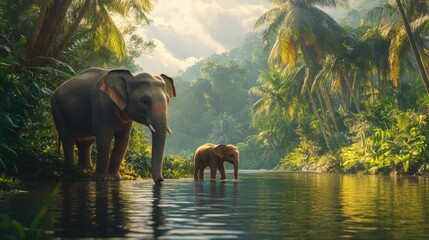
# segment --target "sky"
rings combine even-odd
[[[144,71],[151,72],[157,74],[164,73],[170,76],[177,76],[180,70],[184,70],[198,61],[215,53],[218,54],[226,52],[240,45],[243,41],[247,33],[252,32],[255,21],[265,12],[270,8],[270,4],[263,0],[158,0],[153,10],[148,16],[152,21],[149,26],[145,26],[141,31],[142,37],[147,40],[153,40],[156,45],[155,49],[151,53],[146,53],[137,59],[137,64],[142,67]]]

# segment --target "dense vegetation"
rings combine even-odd
[[[127,1],[127,5],[122,1],[96,1],[92,0],[78,1],[69,0],[65,1],[13,1],[0,2],[0,176],[16,176],[20,178],[50,179],[52,180],[89,177],[90,173],[77,168],[67,174],[64,173],[62,163],[57,154],[57,137],[50,112],[50,97],[56,87],[63,81],[86,68],[94,66],[109,68],[125,68],[135,72],[143,70],[133,60],[154,48],[153,42],[143,39],[136,34],[137,25],[148,24],[147,14],[152,10],[154,1],[146,0]],[[148,140],[136,126],[132,134],[127,162],[122,169],[124,176],[130,178],[147,177],[150,173],[150,149],[147,144]],[[166,177],[189,176],[191,164],[181,167],[186,162],[183,158],[165,157]],[[114,19],[126,20],[127,26],[117,26]],[[2,180],[2,186],[14,186],[15,181]]]
[[[381,1],[362,1],[353,3],[345,1],[299,1],[283,0],[273,1],[273,7],[256,21],[255,28],[263,31],[249,35],[243,46],[221,55],[214,55],[183,72],[177,82],[179,91],[185,88],[187,94],[171,105],[171,118],[175,132],[168,145],[168,152],[190,155],[201,142],[236,143],[240,148],[241,168],[271,168],[330,172],[335,171],[353,173],[386,173],[423,174],[429,170],[428,152],[428,98],[425,90],[424,75],[420,72],[395,2]],[[429,5],[427,1],[403,1],[405,12],[408,17],[418,51],[425,67],[429,67],[428,49]],[[317,6],[332,7],[345,6],[345,14],[335,20]]]
[[[273,168],[301,170],[335,171],[357,173],[426,173],[429,169],[428,152],[429,132],[428,120],[429,102],[424,82],[426,71],[418,71],[429,67],[429,4],[426,0],[402,1],[420,57],[414,57],[396,2],[381,1],[360,1],[349,6],[347,1],[312,1],[272,0],[273,7],[257,20],[254,31],[241,46],[221,55],[214,55],[194,65],[174,78],[178,94],[170,106],[170,125],[174,132],[167,141],[166,152],[175,156],[166,156],[164,167],[166,177],[188,176],[192,170],[191,155],[199,145],[207,142],[236,144],[240,148],[241,168]],[[103,1],[87,0],[83,1],[17,1],[8,0],[0,2],[0,175],[52,179],[73,178],[64,174],[57,153],[57,138],[50,115],[49,102],[53,90],[65,79],[90,66],[127,68],[134,72],[143,70],[136,65],[134,59],[155,47],[151,41],[143,39],[136,34],[137,24],[149,23],[147,16],[153,6],[153,1]],[[150,149],[141,130],[136,126],[133,131],[126,163],[122,170],[132,178],[148,176]],[[341,6],[345,14],[334,19],[317,6],[336,8]],[[113,19],[125,19],[128,25],[118,27]],[[84,176],[89,175],[77,168],[73,175]]]

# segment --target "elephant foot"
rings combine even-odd
[[[107,174],[94,173],[92,177],[92,180],[95,181],[109,181],[116,180],[111,175]]]
[[[114,181],[118,181],[122,180],[122,178],[120,174],[121,173],[117,173],[115,174],[110,174],[110,177],[113,179],[110,179]]]
[[[164,182],[164,178],[162,177],[160,178],[153,178],[153,180],[155,184],[155,185],[159,185],[162,184],[163,180]]]
[[[92,165],[90,164],[79,164],[81,168],[85,170],[92,169]]]
[[[155,184],[161,184],[164,180],[163,175],[162,177],[162,173],[152,173],[152,178]]]

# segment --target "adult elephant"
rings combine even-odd
[[[210,170],[210,179],[215,181],[217,169],[221,175],[221,180],[226,179],[226,172],[224,166],[224,162],[226,161],[234,165],[234,177],[237,181],[238,177],[239,157],[239,152],[237,147],[231,144],[226,145],[222,144],[218,145],[210,143],[206,143],[197,149],[194,154],[194,181],[203,180],[204,176],[204,169],[209,166]]]
[[[121,179],[119,169],[127,149],[132,120],[148,126],[152,133],[152,176],[155,183],[163,182],[162,169],[162,161],[166,135],[169,130],[167,124],[167,110],[170,99],[176,95],[173,79],[163,74],[159,76],[146,73],[141,73],[134,76],[127,70],[109,70],[98,68],[90,68],[65,82],[55,91],[51,100],[51,110],[59,137],[63,147],[64,157],[66,165],[74,164],[74,143],[78,149],[78,161],[80,166],[87,168],[91,167],[90,151],[92,144],[96,141],[97,149],[96,169],[93,175],[93,180],[110,180]],[[115,139],[113,149],[110,154],[111,145],[113,137]]]

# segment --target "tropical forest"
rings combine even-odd
[[[319,7],[341,7],[337,1],[301,1],[307,4],[300,4],[296,1],[273,1],[274,7],[259,17],[254,26],[254,33],[250,34],[242,45],[226,53],[209,57],[184,71],[177,79],[178,89],[186,89],[186,95],[171,104],[172,127],[175,131],[166,147],[169,153],[190,155],[199,141],[233,143],[239,146],[243,168],[287,169],[302,171],[382,174],[426,174],[428,169],[428,96],[427,69],[429,65],[428,50],[428,1],[403,2],[415,46],[415,56],[397,5],[383,1],[364,2],[355,9],[351,9],[338,19],[332,18]]]
[[[168,210],[156,200],[176,191],[168,183],[174,179],[194,179],[194,151],[204,143],[234,144],[240,153],[240,170],[307,173],[340,176],[428,176],[429,169],[429,0],[286,0],[246,1],[234,0],[239,6],[255,2],[266,8],[254,20],[243,41],[224,52],[214,52],[168,77],[174,80],[175,93],[168,98],[168,124],[161,170],[165,180],[161,196],[160,189],[150,187],[152,210],[154,234],[152,240],[169,233],[158,227],[167,222]],[[125,69],[134,75],[154,71],[138,63],[139,59],[150,54],[160,46],[158,42],[142,34],[142,30],[157,24],[157,17],[151,14],[163,0],[1,0],[0,8],[0,206],[5,193],[10,194],[30,182],[68,183],[90,181],[96,167],[95,160],[102,149],[95,143],[89,154],[93,158],[90,168],[83,168],[77,164],[66,166],[64,149],[53,118],[51,104],[55,91],[65,82],[89,68]],[[144,180],[154,178],[153,166],[152,137],[157,131],[149,124],[134,121],[130,130],[128,145],[119,170],[122,180]],[[38,229],[49,205],[55,204],[55,196],[62,194],[58,184],[43,201],[47,205],[32,222],[16,223],[0,208],[0,236],[21,236],[17,239],[44,239],[48,234]],[[102,230],[100,235],[75,235],[64,232],[60,237],[121,237],[128,236]],[[261,238],[294,237],[303,235],[265,235]],[[229,197],[228,184],[227,180],[224,193]],[[184,4],[204,2],[183,0]],[[336,239],[341,235],[329,235],[328,239]],[[227,173],[234,167],[226,163]],[[75,146],[74,157],[81,154]],[[302,237],[312,239],[316,233]],[[423,189],[429,193],[426,180]],[[375,234],[360,237],[377,238]],[[258,223],[248,227],[258,229]]]
[[[396,3],[384,1],[363,2],[350,9],[345,1],[288,1],[272,1],[274,5],[255,22],[253,33],[249,34],[241,45],[224,54],[215,54],[184,70],[174,77],[179,97],[172,102],[169,111],[171,128],[175,131],[166,141],[166,156],[171,160],[190,161],[199,142],[233,143],[240,147],[243,168],[283,169],[327,172],[425,174],[428,169],[429,126],[427,117],[429,84],[427,78],[428,58],[428,1],[403,2],[402,7],[407,14],[405,19],[413,37],[412,46]],[[138,20],[149,23],[147,15],[153,4],[149,1],[135,1],[139,3],[119,6],[116,2],[72,1],[44,6],[37,1],[3,1],[1,8],[1,122],[0,167],[4,176],[24,176],[36,166],[43,165],[49,169],[40,170],[41,177],[53,177],[60,172],[57,156],[57,138],[50,111],[50,96],[59,84],[88,67],[125,68],[135,72],[142,69],[133,60],[154,47],[154,43],[137,35],[134,23]],[[142,169],[147,159],[148,140],[136,125],[132,133],[127,162],[131,168]],[[130,25],[120,30],[110,15],[125,16],[131,12],[134,18]],[[348,11],[335,19],[323,11],[321,7],[344,8]],[[47,10],[45,19],[40,20],[41,10]]]

